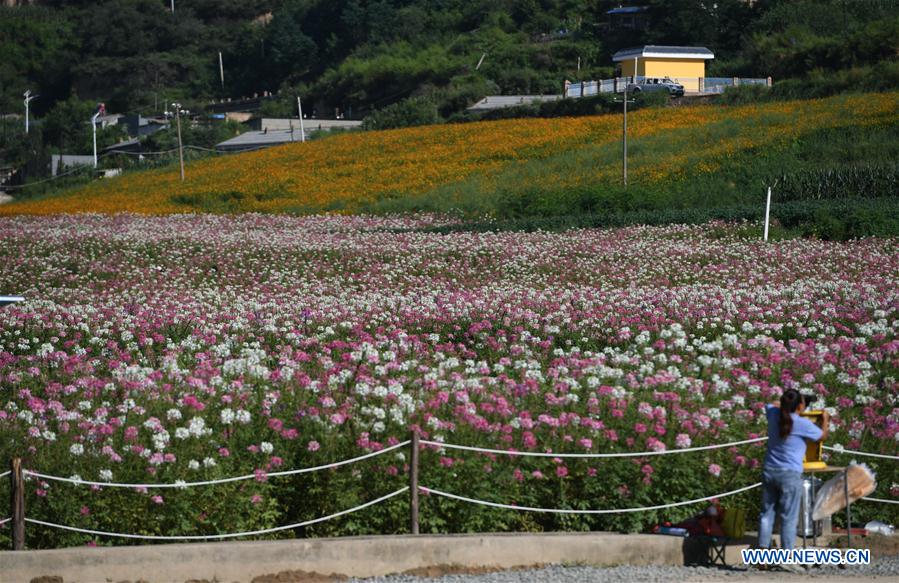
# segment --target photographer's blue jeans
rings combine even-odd
[[[765,468],[763,472],[762,482],[763,494],[759,531],[758,547],[763,548],[770,548],[776,515],[781,517],[781,547],[785,549],[793,549],[796,537],[802,493],[802,478],[800,472],[793,470],[774,468]]]

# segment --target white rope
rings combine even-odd
[[[11,474],[11,470],[8,470],[0,474],[0,479],[4,478],[9,475]]]
[[[863,497],[860,499],[873,502],[875,502],[893,504],[899,504],[899,500],[893,500],[876,498],[868,497]]]
[[[761,486],[761,481],[752,485],[728,492],[693,500],[668,504],[645,507],[638,507],[618,509],[610,509],[588,510],[540,508],[495,503],[461,496],[421,486],[418,488],[425,492],[466,502],[505,509],[562,514],[610,514],[649,511],[688,505],[731,496]]]
[[[6,518],[4,519],[0,519],[0,526],[12,520],[11,518]]]
[[[717,449],[740,445],[765,441],[768,437],[757,438],[721,444],[695,447],[691,448],[656,451],[607,453],[556,453],[534,452],[504,450],[467,446],[433,441],[421,440],[421,444],[453,449],[472,451],[484,453],[499,454],[514,456],[562,458],[613,458],[636,457],[654,456],[692,452],[697,451]]]
[[[133,483],[100,482],[68,478],[39,473],[29,470],[23,470],[23,474],[49,480],[65,482],[74,484],[107,487],[132,488],[181,488],[213,485],[251,479],[256,479],[256,473],[214,480],[176,483],[149,483],[145,484]],[[266,477],[275,477],[293,475],[314,472],[338,467],[371,458],[408,445],[408,440],[392,446],[373,452],[356,457],[324,465],[297,469],[266,473]]]
[[[823,449],[839,454],[845,454],[865,456],[877,458],[886,459],[899,460],[899,456],[895,456],[865,452],[855,450],[843,449],[842,448],[838,449],[830,446],[823,446]]]
[[[406,486],[394,492],[347,510],[342,511],[323,517],[288,525],[253,531],[212,535],[189,535],[175,536],[153,535],[138,535],[123,533],[119,533],[78,528],[29,518],[25,518],[25,522],[81,533],[95,535],[147,540],[188,540],[223,539],[266,534],[311,525],[349,514],[379,503],[408,491],[410,487]]]

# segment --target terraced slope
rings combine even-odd
[[[737,201],[760,188],[764,179],[788,172],[828,169],[836,166],[899,160],[899,93],[883,93],[737,106],[705,106],[646,109],[630,115],[630,190],[625,194],[620,185],[620,115],[572,118],[510,120],[349,134],[318,141],[291,144],[252,153],[207,159],[189,164],[185,183],[180,181],[177,167],[134,173],[40,199],[22,201],[0,206],[0,215],[86,212],[163,214],[196,211],[229,212],[291,212],[409,210],[445,211],[454,208],[481,213],[559,214],[600,209],[609,201],[655,199],[651,206],[672,204],[679,207]]]

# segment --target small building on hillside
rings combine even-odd
[[[92,155],[51,154],[51,176],[56,176],[68,170],[78,166],[92,166],[94,159]]]
[[[543,103],[542,102],[556,101],[563,98],[563,95],[548,94],[546,95],[493,95],[485,97],[471,106],[467,108],[467,112],[478,113],[499,109]]]
[[[299,133],[300,123],[298,118],[254,118],[247,121],[247,125],[254,130],[259,131],[288,131],[292,129]],[[305,132],[323,130],[321,131],[357,129],[361,127],[362,122],[358,120],[304,118],[303,123]]]
[[[689,47],[648,45],[642,47],[626,49],[617,52],[613,57],[613,61],[621,65],[621,75],[625,77],[668,77],[681,83],[687,92],[700,92],[700,78],[705,78],[705,62],[714,58],[713,52],[704,47]]]
[[[649,6],[619,6],[606,12],[609,18],[608,26],[610,30],[616,31],[623,30],[631,30],[642,31],[648,29],[649,19]]]

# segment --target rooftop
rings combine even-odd
[[[216,145],[216,149],[222,151],[233,151],[246,150],[292,142],[299,142],[301,138],[299,126],[293,131],[287,130],[259,131],[252,131],[246,132]]]
[[[488,96],[466,109],[474,112],[491,110],[533,104],[531,103],[551,101],[562,99],[562,95],[549,94],[551,95],[505,95],[507,96],[498,95]]]
[[[695,59],[699,59],[706,60],[714,58],[714,54],[707,47],[660,46],[653,45],[648,45],[641,47],[637,47],[620,50],[613,57],[613,61],[621,61],[629,59],[644,57]]]
[[[648,6],[630,6],[626,7],[620,7],[612,9],[607,11],[607,14],[613,15],[614,14],[633,14],[648,11]]]

